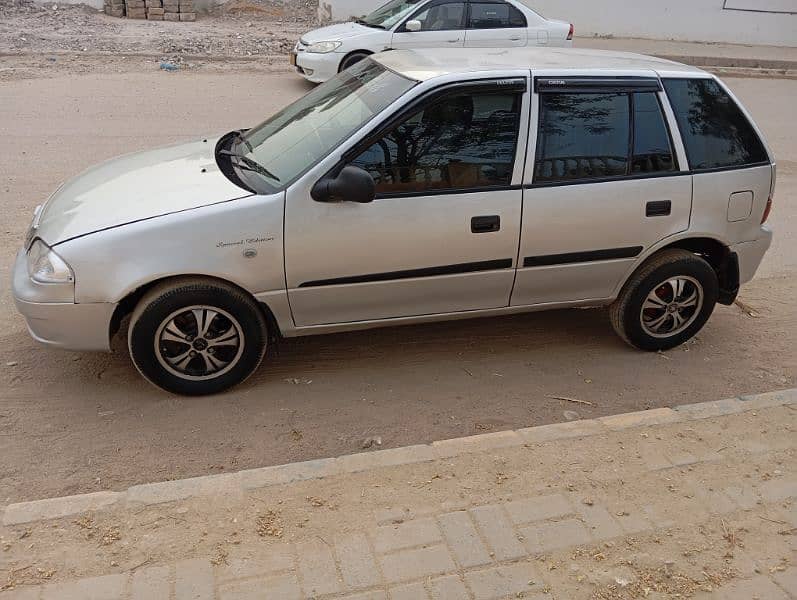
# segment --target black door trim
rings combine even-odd
[[[534,267],[576,263],[601,261],[631,258],[638,256],[643,250],[643,246],[636,246],[632,247],[618,248],[589,251],[530,257],[524,258],[523,267]]]
[[[501,259],[457,264],[372,274],[351,276],[300,283],[299,288],[350,284],[396,280],[478,272],[494,270],[509,269],[513,266],[512,258]]]

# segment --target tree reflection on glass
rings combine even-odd
[[[352,162],[373,175],[379,193],[421,192],[428,190],[479,188],[510,184],[517,141],[519,118],[520,95],[515,93],[483,93],[448,96],[414,114],[395,127]]]

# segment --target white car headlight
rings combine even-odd
[[[42,241],[37,239],[30,248],[27,255],[27,264],[29,276],[35,281],[41,283],[69,283],[74,281],[74,276],[71,269],[64,260]]]
[[[334,51],[342,45],[342,41],[324,41],[320,42],[317,42],[310,45],[306,48],[306,52],[315,53],[328,53]]]

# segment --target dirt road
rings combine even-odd
[[[797,81],[746,79],[728,81],[764,127],[779,161],[779,186],[772,221],[777,230],[776,242],[757,279],[741,293],[755,317],[735,307],[721,307],[695,342],[663,355],[634,352],[614,335],[604,310],[576,310],[283,341],[247,384],[219,397],[189,399],[168,396],[143,382],[129,362],[122,344],[116,355],[82,355],[44,350],[33,343],[13,307],[9,292],[10,267],[34,208],[62,181],[94,163],[115,155],[253,124],[308,89],[296,76],[247,63],[215,65],[172,73],[158,72],[157,62],[142,59],[2,58],[5,79],[0,86],[0,187],[3,200],[0,251],[0,502],[119,488],[134,484],[355,452],[366,437],[380,437],[385,448],[469,434],[703,400],[797,385],[797,278],[795,191],[797,187],[797,128],[791,114]],[[548,396],[566,396],[592,401],[591,406],[554,400]]]

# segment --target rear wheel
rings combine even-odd
[[[339,66],[339,71],[342,71],[366,58],[366,57],[370,55],[366,52],[354,52],[344,57]]]
[[[165,390],[183,395],[202,395],[220,392],[243,381],[257,368],[265,353],[267,337],[267,326],[264,316],[254,300],[243,291],[222,282],[193,278],[173,281],[155,287],[142,298],[132,316],[128,337],[128,344],[134,364],[146,379]]]
[[[716,273],[705,260],[686,250],[673,249],[663,251],[654,257],[634,274],[626,284],[617,300],[610,306],[610,315],[614,329],[627,343],[642,350],[653,351],[670,349],[687,341],[700,331],[712,314],[718,295],[718,282]]]

